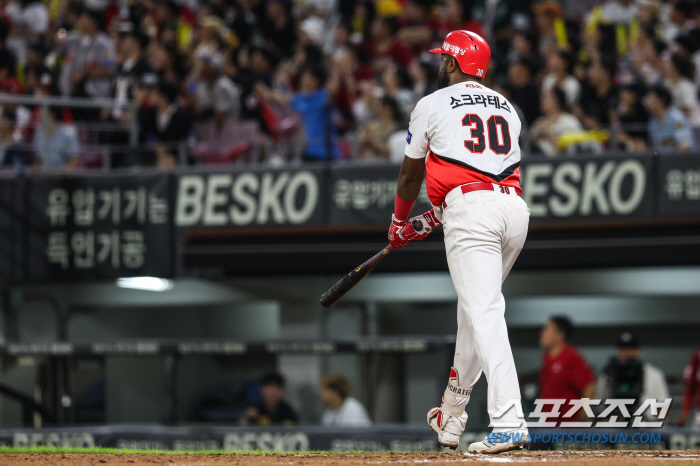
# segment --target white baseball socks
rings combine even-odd
[[[465,409],[470,397],[472,387],[461,387],[458,383],[459,377],[456,369],[452,367],[450,373],[448,384],[443,396],[441,407],[432,408],[427,415],[427,420],[429,427],[438,434],[438,438],[440,445],[454,449],[458,447],[460,438],[465,428],[468,417]]]
[[[456,368],[452,367],[450,373],[448,384],[443,396],[441,407],[432,408],[427,415],[427,421],[430,428],[438,434],[438,440],[441,446],[456,449],[459,445],[460,438],[465,428],[468,417],[465,408],[470,398],[472,387],[459,386],[459,377]],[[493,433],[481,441],[469,444],[468,453],[495,454],[520,449],[527,445],[530,440],[527,429],[509,432]]]

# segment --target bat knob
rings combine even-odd
[[[423,229],[423,224],[420,220],[416,219],[411,223],[413,227],[416,232],[421,232]]]

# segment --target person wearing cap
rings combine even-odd
[[[669,398],[669,392],[664,373],[658,368],[641,359],[641,350],[639,341],[631,332],[625,331],[617,338],[617,353],[610,360],[599,376],[596,388],[596,398],[604,400],[608,399],[631,398],[635,399],[634,410],[647,400],[651,399],[661,402]],[[655,420],[655,416],[651,414],[650,410],[646,410],[643,415],[649,420]],[[629,412],[634,412],[632,407]]]

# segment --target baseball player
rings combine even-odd
[[[466,407],[473,387],[483,371],[488,381],[488,410],[494,434],[469,446],[468,451],[474,453],[498,453],[520,448],[529,440],[522,412],[519,385],[504,318],[505,304],[501,286],[522,249],[526,237],[530,211],[521,196],[519,164],[521,155],[518,143],[521,123],[511,103],[499,94],[481,84],[490,60],[490,48],[483,38],[469,31],[459,30],[448,34],[441,47],[429,51],[442,54],[438,80],[438,90],[420,100],[412,113],[405,148],[405,156],[400,172],[394,213],[388,235],[392,248],[401,248],[411,241],[424,239],[438,224],[442,223],[449,270],[458,296],[458,327],[454,362],[441,405],[428,411],[428,425],[437,433],[441,446],[456,448],[467,421]],[[424,178],[433,209],[422,215],[407,220]]]

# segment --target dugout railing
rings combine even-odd
[[[436,353],[442,363],[435,367],[435,381],[439,381],[442,389],[443,379],[440,375],[449,372],[454,352],[454,336],[405,336],[346,339],[240,341],[236,340],[180,340],[142,339],[80,343],[64,341],[28,343],[0,343],[0,356],[7,368],[22,358],[34,358],[44,362],[38,365],[37,386],[42,394],[35,399],[32,395],[15,391],[11,394],[0,386],[0,396],[5,395],[21,403],[25,411],[24,422],[33,427],[71,425],[75,423],[74,411],[75,407],[72,376],[77,361],[88,359],[103,362],[110,357],[157,357],[162,360],[163,376],[162,398],[163,408],[161,423],[165,425],[175,425],[182,421],[178,416],[178,378],[187,375],[180,373],[180,360],[185,357],[239,358],[274,357],[286,355],[305,355],[328,356],[339,354],[355,354],[364,361],[361,381],[358,388],[360,392],[369,392],[374,385],[373,374],[366,361],[374,355],[386,354],[401,355],[428,353]],[[134,374],[134,381],[138,381],[138,374]]]

